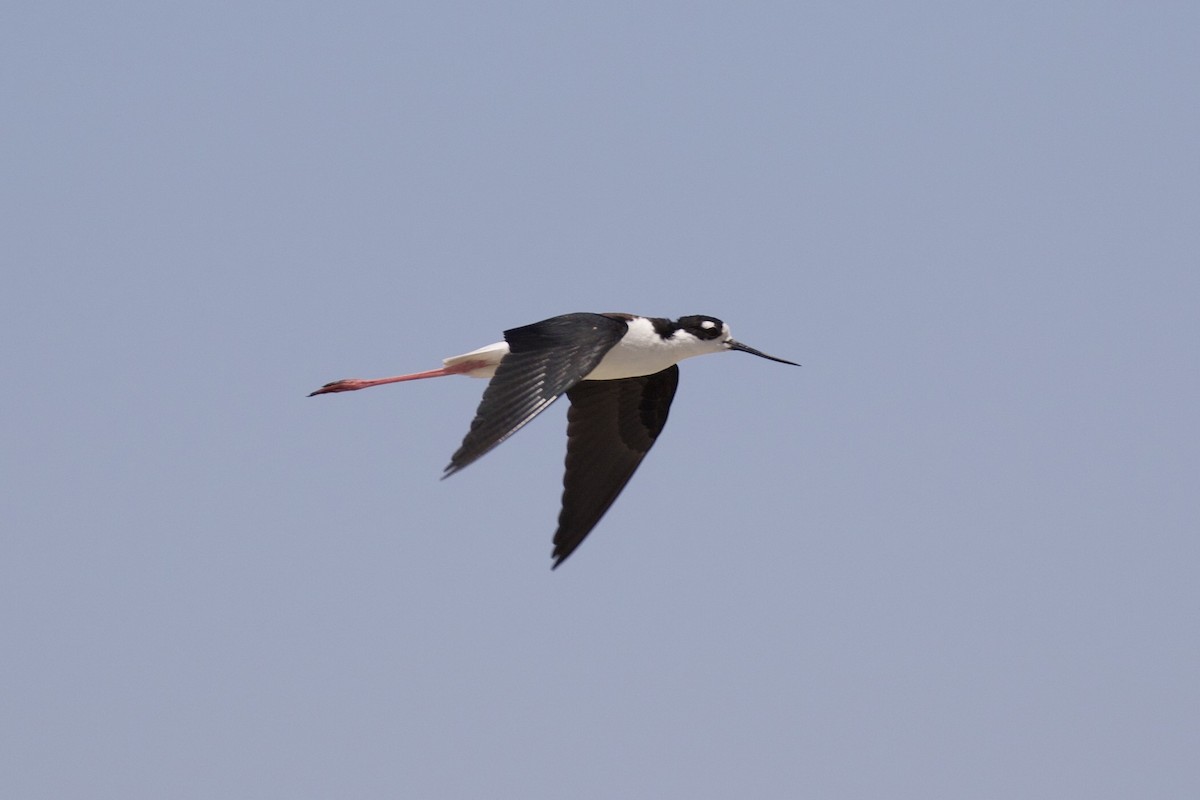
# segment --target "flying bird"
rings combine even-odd
[[[468,466],[515,433],[565,393],[570,401],[562,505],[553,542],[553,569],[559,566],[582,542],[621,493],[664,427],[678,383],[678,362],[689,357],[734,350],[790,365],[800,365],[761,352],[733,339],[727,324],[712,316],[692,315],[673,320],[618,313],[570,313],[504,331],[504,341],[444,360],[441,369],[370,380],[346,379],[325,384],[308,396],[356,390],[396,382],[455,375],[490,379],[469,430],[444,472],[443,479]]]

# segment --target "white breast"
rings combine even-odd
[[[723,346],[712,341],[699,341],[695,337],[678,331],[669,340],[660,337],[649,320],[639,317],[630,321],[628,333],[605,356],[597,367],[586,376],[584,380],[612,380],[647,375],[656,373],[686,358],[722,350]]]

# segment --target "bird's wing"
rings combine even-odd
[[[571,406],[568,413],[568,445],[562,502],[552,557],[556,568],[574,551],[610,507],[632,476],[664,427],[678,383],[679,368],[674,365],[655,374],[616,380],[582,382],[567,391]]]
[[[533,324],[504,331],[510,351],[500,362],[484,393],[469,431],[445,470],[443,477],[451,475],[477,460],[526,424],[594,369],[613,346],[623,337],[629,326],[622,320],[601,314],[577,313],[555,317]]]

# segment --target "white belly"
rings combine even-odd
[[[584,380],[614,380],[654,374],[678,362],[676,355],[664,349],[618,347],[609,352],[595,369],[585,376]]]

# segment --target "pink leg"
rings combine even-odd
[[[344,379],[328,383],[307,396],[312,396],[323,394],[357,390],[385,384],[459,374],[467,372],[488,365],[483,361],[469,361],[434,370],[377,379]]]

